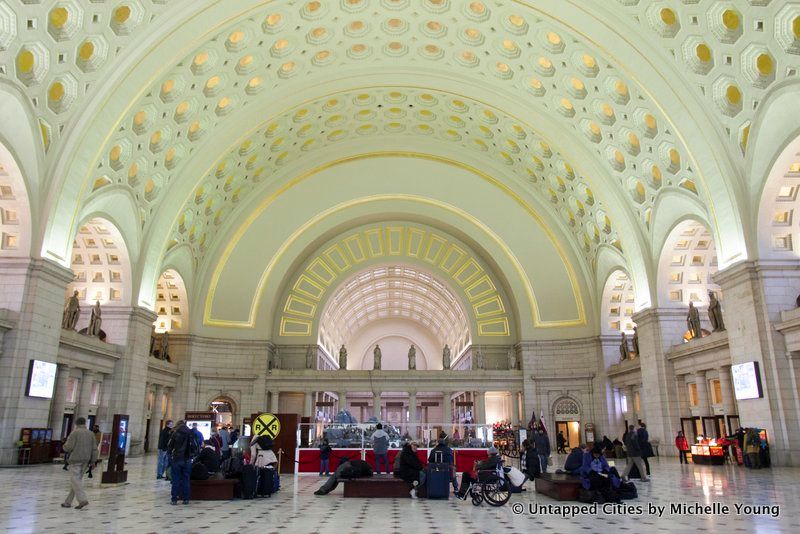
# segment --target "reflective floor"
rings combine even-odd
[[[528,492],[517,495],[503,508],[478,507],[461,500],[437,501],[402,499],[343,499],[341,486],[328,496],[318,497],[312,494],[322,481],[317,476],[282,477],[282,490],[269,499],[192,502],[186,506],[169,504],[169,483],[155,480],[155,456],[128,460],[129,484],[120,487],[100,488],[99,476],[86,482],[90,505],[82,511],[60,508],[68,490],[68,474],[58,465],[0,469],[0,532],[77,532],[103,532],[212,532],[216,534],[239,532],[346,533],[350,532],[381,533],[439,532],[444,533],[502,532],[507,533],[539,531],[566,532],[641,533],[658,531],[753,532],[800,532],[800,468],[753,471],[731,466],[682,466],[674,459],[653,459],[653,482],[637,484],[640,498],[623,504],[641,508],[609,510],[563,518],[554,509],[530,513],[534,505],[563,504],[535,493],[530,482]],[[685,514],[696,510],[669,510],[674,503],[691,506],[719,503],[713,513]],[[759,508],[755,510],[735,509],[738,504]],[[659,506],[665,507],[661,517],[653,510]],[[727,514],[720,507],[729,506]],[[522,507],[521,515],[513,512]]]

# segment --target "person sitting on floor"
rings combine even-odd
[[[453,487],[453,491],[457,492],[458,488],[454,462],[454,455],[452,450],[447,443],[447,435],[444,431],[440,431],[437,444],[431,451],[428,458],[428,462],[431,463],[436,462],[440,452],[441,454],[441,462],[450,465],[451,473],[451,482]]]
[[[564,466],[564,470],[567,474],[574,475],[580,475],[581,468],[583,464],[584,457],[588,451],[587,450],[586,444],[582,444],[578,447],[573,448],[566,459]]]
[[[398,470],[394,472],[394,476],[412,484],[414,486],[410,492],[411,497],[415,499],[417,498],[416,488],[425,484],[425,480],[426,476],[423,463],[419,459],[417,455],[418,445],[417,441],[412,441],[404,446],[400,454],[400,460]]]
[[[341,480],[371,477],[373,473],[372,467],[366,462],[359,459],[350,459],[339,464],[336,470],[320,488],[313,493],[316,495],[326,495],[335,489]]]
[[[478,471],[495,470],[503,462],[496,447],[492,445],[488,449],[488,459],[474,462],[473,472],[466,472],[462,473],[462,478],[459,486],[461,490],[456,494],[462,499],[466,497],[466,494],[472,484],[478,480]],[[538,465],[538,456],[535,462]]]
[[[602,446],[598,444],[588,453],[583,456],[583,461],[579,472],[582,478],[582,484],[585,490],[603,490],[610,487],[614,489],[619,488],[621,480],[616,468],[610,467],[604,455]]]

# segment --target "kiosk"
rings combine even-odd
[[[123,483],[127,481],[127,472],[125,469],[125,459],[128,440],[129,416],[126,414],[115,414],[113,420],[111,443],[106,471],[102,475],[102,484],[112,484]]]

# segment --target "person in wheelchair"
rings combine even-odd
[[[616,490],[620,485],[621,479],[618,472],[615,467],[610,467],[604,455],[604,452],[601,444],[595,445],[590,454],[584,454],[580,472],[582,479],[582,485],[584,489],[589,490],[603,491],[612,488]]]
[[[459,486],[458,497],[465,499],[470,485],[478,481],[478,473],[481,471],[493,471],[497,470],[498,466],[502,465],[502,460],[496,447],[492,445],[488,449],[488,459],[474,462],[473,472],[466,472],[462,473],[461,482]]]

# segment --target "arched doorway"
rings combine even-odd
[[[581,412],[578,404],[574,399],[566,397],[555,402],[553,411],[555,424],[556,437],[560,431],[565,437],[567,450],[574,447],[578,447],[581,441],[581,433],[580,424]]]
[[[223,426],[234,425],[234,421],[236,421],[236,405],[234,401],[228,397],[220,396],[212,400],[209,404],[209,411],[216,413],[216,423]]]

